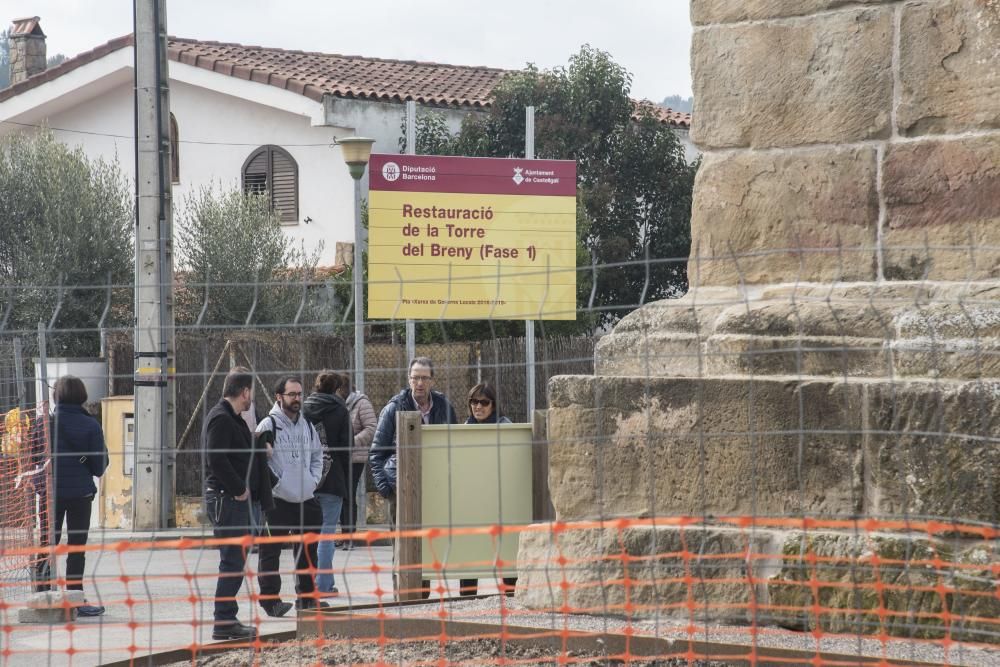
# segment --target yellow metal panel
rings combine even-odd
[[[123,469],[125,454],[123,447],[125,439],[125,417],[134,414],[134,402],[132,396],[119,396],[102,399],[102,422],[106,444],[109,454],[109,465],[100,482],[100,520],[102,528],[132,528],[132,477],[125,475]]]
[[[422,515],[425,528],[485,528],[504,525],[524,525],[532,522],[532,424],[490,425],[425,426],[421,429]],[[503,535],[471,535],[445,536],[423,541],[423,578],[464,578],[504,576],[516,576],[517,532]],[[506,563],[499,571],[493,567],[498,557]],[[435,569],[436,562],[443,569]]]

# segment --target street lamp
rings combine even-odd
[[[361,181],[368,163],[374,139],[359,137],[350,137],[337,140],[342,152],[343,158],[354,181],[354,205],[355,211],[354,234],[354,255],[352,277],[354,298],[355,358],[355,386],[358,392],[363,392],[365,388],[364,377],[364,337],[363,320],[364,316],[363,271],[363,249],[361,215]]]

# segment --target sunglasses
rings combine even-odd
[[[492,404],[492,400],[488,399],[469,399],[469,406],[475,406],[477,405],[483,407],[487,407]]]

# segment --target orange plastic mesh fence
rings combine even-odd
[[[272,644],[268,633],[296,630],[295,617],[271,618],[262,611],[254,557],[247,558],[246,581],[237,598],[242,617],[261,633],[258,639],[242,642],[235,664],[337,664],[534,664],[547,658],[560,664],[591,664],[573,643],[583,631],[622,634],[624,643],[608,644],[602,659],[637,662],[661,660],[761,663],[857,664],[830,655],[869,655],[877,665],[918,659],[933,664],[996,664],[1000,634],[1000,565],[987,557],[1000,537],[995,527],[937,522],[739,517],[641,519],[409,530],[394,533],[399,538],[517,534],[521,540],[544,540],[551,547],[517,563],[519,579],[505,583],[499,575],[478,580],[480,594],[516,588],[514,597],[496,595],[454,603],[461,575],[447,570],[464,566],[504,567],[505,562],[449,563],[444,552],[423,566],[431,599],[425,604],[395,607],[392,574],[396,573],[386,532],[370,531],[352,535],[353,548],[338,554],[333,572],[340,595],[329,600],[339,613],[300,612],[296,619],[312,623],[301,638]],[[246,549],[281,542],[312,544],[328,538],[308,533],[298,538],[262,537],[101,542],[73,548],[61,543],[54,551],[59,560],[78,549],[96,563],[84,583],[90,603],[107,607],[104,617],[70,619],[70,602],[61,602],[66,618],[48,626],[18,622],[28,608],[18,586],[4,585],[0,609],[3,664],[26,664],[48,659],[53,664],[94,664],[127,659],[139,664],[149,654],[177,649],[176,662],[198,662],[210,644],[218,546],[237,544]],[[607,548],[588,557],[565,557],[562,547],[593,531],[603,532]],[[26,565],[34,554],[31,543],[4,547],[4,562]],[[534,628],[531,640],[549,647],[549,653],[505,645],[523,636],[523,628]],[[293,600],[293,557],[282,554],[285,600]],[[758,550],[761,538],[785,537],[786,548],[780,556]],[[768,655],[771,646],[798,648],[802,655]],[[705,641],[738,645],[724,656]],[[681,640],[649,649],[643,638]],[[414,628],[405,637],[393,622],[406,618]],[[837,533],[839,548],[830,550],[820,537]],[[639,540],[638,534],[660,531],[667,539]],[[453,633],[453,621],[478,624]],[[906,547],[895,554],[883,547],[891,533],[893,548]],[[787,548],[798,540],[802,550]]]
[[[28,410],[13,408],[6,413],[0,423],[0,536],[0,591],[5,601],[21,599],[30,592],[36,556],[31,547],[39,544],[47,526],[49,487],[52,478],[48,473],[48,425],[44,409]]]

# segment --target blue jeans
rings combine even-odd
[[[318,561],[317,565],[319,571],[316,577],[316,585],[319,592],[331,592],[335,584],[334,577],[332,572],[335,549],[334,542],[332,538],[335,534],[343,503],[343,498],[339,496],[325,493],[318,493],[314,495],[322,508],[323,520],[321,534],[329,537],[319,542],[317,557]]]
[[[214,537],[219,538],[233,538],[258,533],[260,524],[260,504],[254,501],[237,501],[230,496],[216,492],[207,494],[207,509],[214,528]],[[232,622],[237,621],[238,605],[236,599],[243,582],[246,562],[246,553],[242,545],[224,545],[219,547],[220,553],[219,576],[217,583],[214,610],[215,621]]]

